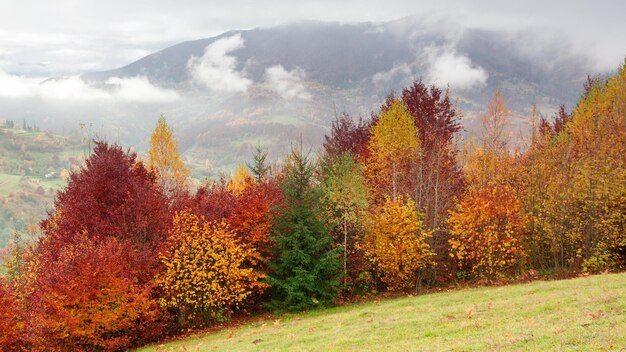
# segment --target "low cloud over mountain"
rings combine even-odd
[[[156,52],[118,69],[53,79],[32,78],[0,72],[1,116],[32,121],[46,128],[72,128],[79,121],[92,120],[101,127],[102,136],[112,136],[143,149],[153,122],[163,112],[182,136],[181,145],[189,158],[205,165],[207,158],[213,166],[228,168],[247,157],[251,146],[261,141],[277,155],[287,149],[291,140],[303,133],[309,144],[319,144],[336,113],[344,110],[354,115],[368,116],[391,90],[397,92],[417,79],[448,89],[466,118],[465,124],[471,131],[472,117],[483,108],[496,86],[503,90],[510,108],[519,116],[526,114],[534,102],[546,114],[562,103],[570,105],[579,97],[586,74],[596,72],[590,58],[575,53],[566,42],[552,40],[549,34],[521,30],[502,31],[463,27],[448,23],[423,21],[419,18],[406,18],[401,20],[381,23],[342,23],[307,21],[272,27],[227,32],[219,36],[180,43]],[[30,111],[19,110],[15,100],[32,99]],[[218,147],[228,151],[226,155],[217,155]],[[61,107],[53,104],[59,101],[67,102]],[[73,109],[72,102],[81,106]]]

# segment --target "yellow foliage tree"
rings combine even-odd
[[[255,181],[250,174],[248,168],[244,165],[239,165],[234,174],[232,178],[228,184],[228,189],[232,192],[237,195],[241,195],[246,188]]]
[[[178,153],[178,143],[174,137],[172,129],[167,125],[165,117],[162,115],[158,121],[155,129],[151,136],[149,153],[148,168],[156,173],[158,177],[160,185],[167,194],[171,194],[177,190],[185,189],[188,186],[190,173],[189,169],[185,166]]]
[[[178,312],[180,326],[196,323],[205,323],[226,318],[235,311],[241,308],[255,294],[260,293],[268,286],[260,281],[265,275],[244,266],[252,258],[257,257],[253,249],[238,242],[234,234],[225,223],[214,223],[205,221],[189,211],[183,211],[176,214],[167,244],[167,250],[160,255],[164,270],[156,280],[165,293],[161,301],[164,306],[175,308]]]
[[[391,103],[389,109],[381,114],[378,120],[371,130],[371,138],[368,146],[370,154],[366,164],[366,174],[371,188],[378,195],[390,195],[394,197],[407,193],[413,193],[410,185],[413,162],[416,158],[421,147],[416,132],[414,120],[401,100],[396,100]]]
[[[615,75],[605,82],[598,81],[589,88],[560,132],[548,135],[532,152],[528,167],[528,192],[534,191],[530,204],[534,236],[533,243],[543,243],[539,250],[533,250],[533,255],[541,265],[563,269],[601,271],[607,269],[623,269],[626,265],[626,197],[626,66],[621,66]]]
[[[382,280],[390,290],[403,290],[418,285],[418,271],[429,264],[431,258],[434,254],[426,240],[433,234],[424,228],[423,223],[419,218],[414,201],[409,198],[400,197],[392,198],[386,197],[385,202],[371,218],[367,224],[367,231],[364,243],[364,249],[369,259],[377,269]]]

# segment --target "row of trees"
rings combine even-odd
[[[0,346],[7,350],[119,350],[146,343],[177,331],[222,321],[233,315],[268,309],[280,311],[309,309],[334,303],[338,298],[384,291],[417,291],[424,285],[442,285],[460,279],[492,281],[516,277],[528,270],[579,272],[623,268],[626,258],[626,74],[624,66],[607,82],[591,82],[571,116],[562,108],[553,123],[533,112],[531,145],[522,152],[513,150],[507,140],[507,111],[503,95],[497,91],[482,118],[483,132],[478,142],[467,142],[459,152],[459,115],[445,91],[416,82],[397,96],[390,96],[373,117],[356,121],[343,114],[336,119],[318,158],[296,145],[280,167],[268,165],[264,151],[256,149],[251,166],[239,168],[230,179],[223,177],[191,191],[188,171],[180,160],[172,131],[161,118],[153,135],[147,165],[123,148],[99,141],[80,172],[72,173],[67,187],[58,194],[54,211],[40,225],[42,234],[33,246],[14,246],[7,279],[0,282]]]

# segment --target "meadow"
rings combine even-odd
[[[626,273],[600,275],[557,281],[537,281],[529,283],[498,287],[471,288],[356,304],[327,309],[260,319],[239,327],[226,327],[216,332],[194,335],[168,343],[153,345],[137,350],[141,352],[156,351],[426,351],[442,350],[465,351],[481,350],[498,351],[527,350],[621,350],[626,344]]]

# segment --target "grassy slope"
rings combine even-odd
[[[212,351],[216,350],[237,351],[353,351],[376,350],[380,351],[485,350],[497,351],[526,350],[616,350],[626,347],[626,274],[622,273],[559,281],[539,282],[502,287],[469,289],[353,305],[283,317],[279,320],[261,320],[238,328],[192,337],[162,345],[147,347],[139,351]],[[471,320],[467,315],[474,305]]]

